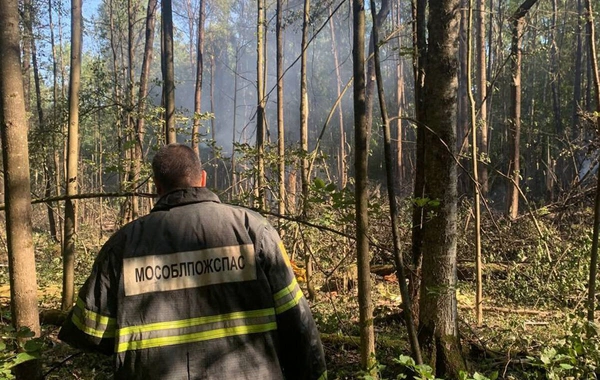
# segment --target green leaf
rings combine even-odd
[[[28,328],[26,327],[22,327],[17,333],[17,337],[20,338],[30,338],[35,336],[35,333]]]
[[[334,192],[332,191],[336,190],[336,185],[333,183],[328,184],[325,188],[325,190],[329,192]]]
[[[24,345],[24,350],[29,353],[36,352],[40,351],[43,346],[42,342],[38,340],[28,340]]]
[[[318,178],[315,178],[313,182],[314,182],[314,184],[317,189],[321,189],[325,187],[325,183],[322,179]]]
[[[13,366],[15,366],[24,362],[36,359],[40,356],[36,355],[33,355],[29,353],[25,352],[23,352],[18,354],[17,355],[17,356],[13,363]]]
[[[570,370],[574,368],[575,367],[571,365],[566,363],[561,363],[560,366],[561,368],[566,370]]]

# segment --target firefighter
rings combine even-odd
[[[221,203],[216,195],[205,187],[205,176],[198,158],[191,148],[180,144],[170,144],[160,149],[151,163],[159,199],[150,213],[126,225],[109,238],[98,254],[89,277],[79,292],[77,300],[59,334],[59,339],[78,348],[114,355],[115,379],[253,379],[326,379],[327,375],[322,345],[312,314],[292,271],[289,259],[279,236],[266,219],[251,210]]]

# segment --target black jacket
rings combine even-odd
[[[80,291],[77,302],[59,334],[60,339],[77,347],[115,354],[115,378],[123,379],[325,379],[327,375],[321,341],[308,305],[296,281],[282,243],[276,231],[263,217],[249,210],[220,203],[217,196],[205,188],[190,188],[171,192],[160,199],[150,214],[129,223],[112,236],[101,249],[89,277]]]

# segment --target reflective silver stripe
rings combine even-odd
[[[138,349],[179,344],[220,338],[228,336],[239,335],[275,330],[277,328],[274,308],[241,312],[236,312],[227,314],[198,317],[189,319],[168,321],[143,325],[125,327],[117,330],[116,352],[121,352]]]
[[[87,309],[84,302],[79,297],[73,310],[72,321],[80,330],[89,335],[99,338],[110,338],[114,337],[115,331],[116,319],[102,315]]]
[[[302,292],[295,278],[294,278],[288,286],[273,295],[274,300],[276,313],[279,314],[284,312],[297,305],[299,301],[303,296]]]

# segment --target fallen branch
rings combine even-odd
[[[62,201],[69,199],[75,200],[80,199],[107,198],[124,197],[129,197],[133,196],[151,198],[156,197],[156,194],[137,192],[115,192],[111,193],[97,193],[77,194],[69,196],[67,195],[63,195],[44,198],[36,199],[32,200],[31,204],[47,203],[51,202]],[[7,204],[0,204],[0,211],[5,210]]]
[[[483,311],[489,311],[501,313],[512,314],[536,315],[545,316],[554,315],[558,313],[557,311],[548,311],[528,309],[517,309],[498,307],[493,307],[489,306],[487,307],[483,307]],[[474,306],[466,305],[459,305],[458,308],[464,310],[474,310],[475,308]]]

